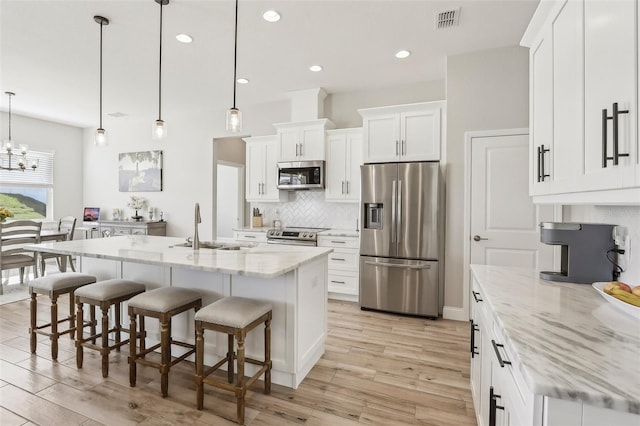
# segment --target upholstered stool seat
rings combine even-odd
[[[203,383],[235,393],[237,405],[237,422],[243,425],[245,412],[245,397],[247,389],[264,373],[264,394],[270,394],[272,362],[270,356],[270,324],[272,317],[272,307],[270,303],[241,297],[226,297],[207,306],[196,313],[195,317],[196,339],[196,387],[197,407],[200,411],[203,407],[204,395]],[[228,351],[227,356],[204,372],[204,329],[226,333],[228,336]],[[265,326],[264,333],[264,361],[256,360],[245,356],[245,339],[247,333],[264,321]],[[207,377],[227,363],[227,379],[228,383]],[[244,372],[245,361],[261,367],[252,377],[245,381]],[[234,375],[234,358],[237,363],[237,373],[236,384],[233,383]],[[237,341],[237,353],[234,353],[234,337]]]
[[[102,358],[102,377],[108,377],[109,366],[108,357],[111,350],[115,349],[119,351],[121,346],[129,343],[129,338],[121,342],[121,331],[129,332],[128,328],[123,330],[121,326],[121,303],[145,291],[145,285],[134,281],[118,279],[111,279],[84,286],[75,291],[75,302],[77,306],[77,320],[76,359],[78,368],[82,368],[83,362],[83,347],[100,351]],[[90,336],[84,337],[82,324],[84,311],[83,307],[85,303],[90,305],[92,319],[91,324]],[[95,324],[95,306],[100,306],[102,313],[101,332],[97,334]],[[109,329],[109,308],[115,304],[114,327]],[[110,347],[108,337],[111,332],[115,333],[115,343]],[[95,344],[97,338],[101,338],[101,345]]]
[[[130,336],[136,336],[136,332],[141,335],[139,352],[136,346],[136,339],[130,337],[130,353],[129,357],[130,375],[130,386],[134,387],[136,383],[136,364],[141,364],[158,368],[161,374],[161,393],[164,398],[168,393],[168,374],[171,367],[189,356],[195,352],[195,344],[177,341],[171,338],[171,317],[194,308],[197,313],[202,304],[201,294],[196,290],[178,287],[165,287],[146,292],[133,297],[128,301],[128,310],[130,318]],[[145,330],[144,321],[145,317],[157,318],[160,323],[160,343],[145,349]],[[171,345],[177,345],[190,349],[183,354],[171,361]],[[145,359],[145,355],[159,348],[161,352],[161,361],[157,363]],[[137,316],[140,316],[140,327],[137,331]]]
[[[70,339],[74,338],[74,332],[78,326],[76,326],[74,304],[74,293],[78,288],[96,282],[96,277],[92,275],[76,272],[67,272],[63,273],[49,275],[29,281],[29,292],[31,297],[30,306],[30,344],[31,352],[35,354],[37,342],[36,334],[42,334],[48,336],[51,340],[51,353],[53,360],[57,359],[58,353],[58,337],[65,334],[70,334]],[[50,317],[50,322],[46,324],[37,326],[37,294],[47,295],[51,300]],[[58,313],[57,300],[59,295],[68,293],[70,297],[70,303],[69,316],[61,320],[58,320]],[[68,321],[69,327],[65,330],[61,332],[58,331],[58,323]],[[50,327],[50,333],[41,329]],[[86,325],[81,323],[80,328]]]

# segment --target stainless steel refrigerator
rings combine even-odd
[[[361,166],[361,199],[362,229],[361,233],[359,299],[362,308],[431,317],[438,317],[440,302],[441,274],[440,261],[442,256],[443,228],[440,200],[442,193],[439,162],[434,162],[371,164]]]

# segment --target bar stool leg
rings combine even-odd
[[[234,338],[233,334],[228,334],[228,343],[227,362],[228,382],[233,384],[234,374]]]
[[[203,385],[203,375],[204,363],[203,359],[204,351],[204,330],[201,322],[197,321],[195,326],[196,330],[196,377],[195,377],[197,397],[197,409],[202,411],[203,405],[204,392]]]
[[[140,351],[138,352],[143,353],[146,349],[146,334],[145,321],[145,317],[141,316],[139,320],[140,336]],[[141,358],[144,359],[146,355],[142,355]]]
[[[264,339],[265,337],[265,362],[268,367],[265,373],[265,394],[269,394],[271,389],[271,359],[270,355],[271,349],[271,335],[270,324],[271,320],[268,318],[265,322]]]
[[[84,322],[83,313],[83,303],[77,303],[76,328],[76,335],[77,333],[76,342],[76,352],[77,368],[81,369],[83,365],[83,345],[82,347],[83,339],[83,320]]]
[[[108,355],[109,349],[108,338],[109,322],[108,313],[109,307],[107,302],[101,306],[102,314],[102,327],[101,334],[102,346],[100,351],[102,359],[102,372],[103,378],[108,377],[109,364]]]
[[[161,317],[160,332],[161,336],[161,365],[160,369],[161,375],[161,391],[162,397],[166,397],[168,394],[168,374],[171,355],[170,340],[170,320],[168,320],[164,314]]]
[[[115,343],[118,344],[121,342],[121,318],[120,320],[121,312],[121,308],[120,303],[116,303],[115,306]],[[120,346],[117,346],[116,350],[120,353]]]
[[[32,292],[31,294],[30,309],[30,345],[31,353],[36,353],[37,339],[36,335],[37,319],[37,306],[36,293]]]
[[[136,339],[132,337],[130,339],[129,370],[130,368],[130,386],[135,388],[136,384]],[[130,336],[136,336],[137,329],[136,324],[136,314],[131,312],[130,313]],[[144,350],[141,342],[141,352]],[[141,318],[141,328],[143,323]]]
[[[58,296],[52,296],[51,299],[51,337],[50,335],[51,343],[51,352],[53,360],[57,360],[58,352],[58,323],[57,319],[58,315],[58,309],[57,300]]]
[[[73,327],[76,323],[75,319],[74,298],[74,291],[69,292],[69,328]],[[69,334],[71,340],[74,340],[75,336],[73,331],[72,330]]]
[[[239,424],[244,424],[245,398],[246,389],[244,387],[244,370],[245,352],[244,343],[245,333],[241,330],[237,332],[237,383],[235,392],[237,401],[237,416]]]
[[[95,307],[94,305],[90,305],[90,330],[91,336],[95,336],[96,336],[97,332],[96,331],[96,324],[97,324],[95,311]],[[96,345],[96,338],[92,337],[91,342],[92,340],[92,344]]]

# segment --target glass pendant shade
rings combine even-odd
[[[102,128],[98,128],[95,132],[94,139],[94,145],[99,147],[103,147],[108,145],[108,137],[107,132],[106,130]]]
[[[235,108],[231,108],[227,111],[226,120],[226,130],[229,132],[238,132],[242,131],[242,112]]]
[[[163,120],[159,119],[153,123],[152,128],[152,139],[155,140],[162,141],[166,139],[167,133],[167,126],[166,124]]]

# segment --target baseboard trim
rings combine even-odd
[[[443,311],[443,319],[446,319],[460,321],[467,321],[469,320],[464,309],[459,307],[444,306]]]

